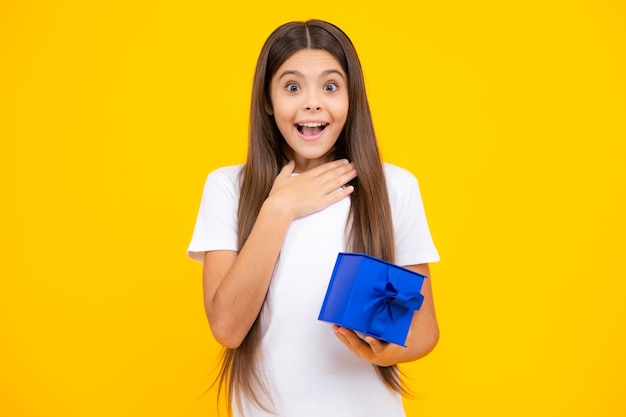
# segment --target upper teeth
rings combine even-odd
[[[312,123],[299,123],[299,126],[308,127],[320,127],[325,125],[325,123],[316,123],[310,122]]]

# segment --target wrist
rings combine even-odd
[[[267,215],[276,220],[281,220],[290,223],[295,219],[295,217],[287,204],[274,196],[270,195],[264,202],[261,208],[260,217],[263,213],[263,215]]]

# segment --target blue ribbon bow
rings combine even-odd
[[[394,323],[403,315],[410,311],[418,310],[421,306],[424,298],[420,292],[411,291],[405,292],[399,291],[390,280],[385,282],[376,282],[373,286],[374,291],[378,296],[374,298],[364,306],[364,312],[374,308],[374,312],[369,326],[368,327],[368,332],[381,337],[389,320]]]

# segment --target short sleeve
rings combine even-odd
[[[238,178],[242,165],[227,167],[218,169],[209,174],[205,183],[199,210],[191,241],[188,247],[188,256],[195,260],[202,262],[206,251],[219,250],[238,250],[237,239],[237,211],[239,196],[239,187]]]
[[[399,265],[410,265],[427,263],[439,261],[439,255],[432,238],[426,217],[418,182],[414,175],[402,168],[385,163],[385,169],[393,220],[396,251],[395,263]]]

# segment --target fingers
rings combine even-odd
[[[354,191],[354,187],[351,185],[347,185],[349,186],[344,186],[332,188],[330,192],[323,197],[323,202],[325,206],[327,206],[337,202],[345,198],[350,195]]]
[[[379,340],[373,337],[368,336],[363,339],[369,344],[369,345],[373,353],[378,355],[379,354],[383,353],[384,347],[385,349],[386,344]]]
[[[326,178],[331,178],[349,174],[356,171],[353,163],[351,163],[346,159],[337,160],[328,162],[310,170],[308,174],[315,177]]]
[[[358,356],[362,357],[363,359],[370,360],[372,353],[381,352],[382,348],[382,343],[376,339],[370,336],[366,336],[362,339],[352,330],[338,326],[332,326],[338,338]],[[375,346],[376,350],[373,350]]]
[[[327,204],[334,202],[346,197],[354,191],[354,187],[350,187],[346,185],[357,176],[357,172],[353,164],[346,159],[342,159],[325,163],[319,166],[302,173],[298,177],[295,181],[300,184],[306,184],[307,189],[318,189],[322,195],[333,194],[333,198],[328,199]],[[282,179],[289,177],[296,168],[294,160],[290,162],[282,168],[278,177]],[[341,188],[342,193],[335,193]]]
[[[295,168],[295,161],[291,160],[285,165],[284,165],[279,173],[278,177],[282,177],[282,178],[290,176],[293,172]]]
[[[282,209],[286,211],[295,219],[317,212],[347,197],[354,191],[354,187],[345,185],[356,177],[357,173],[353,164],[344,159],[326,163],[295,176],[291,176],[296,168],[295,162],[291,161],[283,166],[275,180],[269,195]]]
[[[392,357],[394,348],[391,344],[382,341],[370,336],[359,337],[354,331],[334,324],[333,329],[338,338],[354,355],[374,364],[382,366],[388,366],[395,363]]]
[[[336,325],[332,327],[337,337],[354,353],[358,356],[362,356],[359,351],[359,348],[363,348],[362,347],[368,344],[358,337],[358,335],[353,331]]]
[[[316,168],[311,174],[317,177],[324,185],[327,189],[327,192],[333,192],[340,188],[346,188],[345,186],[357,176],[357,172],[353,163],[351,163],[344,159],[344,160],[333,161]],[[347,196],[351,191],[346,194]]]
[[[315,178],[322,184],[328,188],[328,192],[333,191],[341,187],[343,187],[357,176],[357,173],[353,163],[351,163],[346,159],[339,159],[341,160],[330,161],[301,174],[302,177]],[[281,170],[278,176],[282,178],[288,177],[294,172],[296,167],[294,161],[290,160]]]

